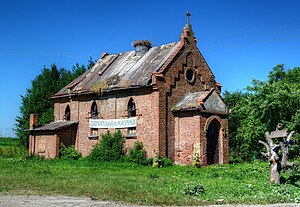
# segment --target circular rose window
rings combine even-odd
[[[187,68],[185,71],[185,80],[186,78],[187,82],[192,83],[194,83],[195,79],[195,77],[194,70],[191,68]]]

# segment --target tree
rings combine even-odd
[[[29,120],[30,114],[34,113],[39,115],[39,125],[47,124],[54,121],[54,107],[50,97],[81,74],[86,71],[86,67],[82,64],[81,66],[77,64],[73,67],[71,71],[63,68],[58,69],[56,65],[52,64],[50,68],[44,67],[39,75],[35,77],[31,84],[31,87],[26,90],[26,94],[22,97],[21,95],[22,101],[20,108],[20,116],[15,117],[17,122],[15,131],[17,135],[20,139],[20,144],[24,146],[28,147],[28,137],[29,133],[25,130],[29,130]],[[91,63],[88,65],[91,67]]]
[[[300,152],[299,147],[300,117],[300,68],[298,67],[286,70],[283,65],[278,65],[270,71],[267,82],[254,79],[251,84],[242,92],[224,92],[224,100],[232,111],[229,117],[229,134],[230,155],[231,161],[238,161],[242,160],[246,161],[250,161],[261,151],[261,147],[257,144],[260,138],[263,137],[265,132],[276,128],[277,123],[282,123],[291,131],[293,130],[297,132],[294,136],[295,144],[291,147],[290,154],[291,157],[299,156]]]

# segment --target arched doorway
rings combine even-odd
[[[220,124],[215,118],[209,125],[207,131],[207,165],[216,164],[220,163],[219,162],[219,140]]]

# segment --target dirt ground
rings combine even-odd
[[[88,198],[79,198],[63,196],[37,196],[15,195],[0,195],[0,207],[54,207],[61,206],[72,207],[76,206],[81,207],[124,207],[135,206],[133,205],[127,205],[115,203],[114,202],[104,201],[92,200]],[[234,204],[230,205],[212,205],[207,207],[300,207],[300,204],[280,204],[258,205],[241,205]]]

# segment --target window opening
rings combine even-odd
[[[187,68],[185,71],[185,77],[188,83],[194,83],[195,79],[195,77],[194,70],[191,68]]]
[[[94,101],[91,108],[91,118],[94,119],[98,118],[99,116],[98,108],[96,102]]]
[[[70,107],[68,104],[65,110],[65,113],[64,118],[66,121],[70,121],[70,116],[71,118],[70,113]]]
[[[93,101],[91,108],[91,112],[90,112],[92,120],[93,119],[97,119],[99,118],[99,114],[97,105],[95,101]],[[98,132],[98,128],[91,128],[89,138],[92,139],[98,139],[99,135]]]
[[[136,106],[134,101],[133,98],[130,98],[129,102],[128,103],[127,112],[128,110],[128,116],[129,118],[134,117],[136,117]],[[136,137],[136,127],[129,127],[128,130],[126,137],[128,138],[131,137],[133,138]]]

